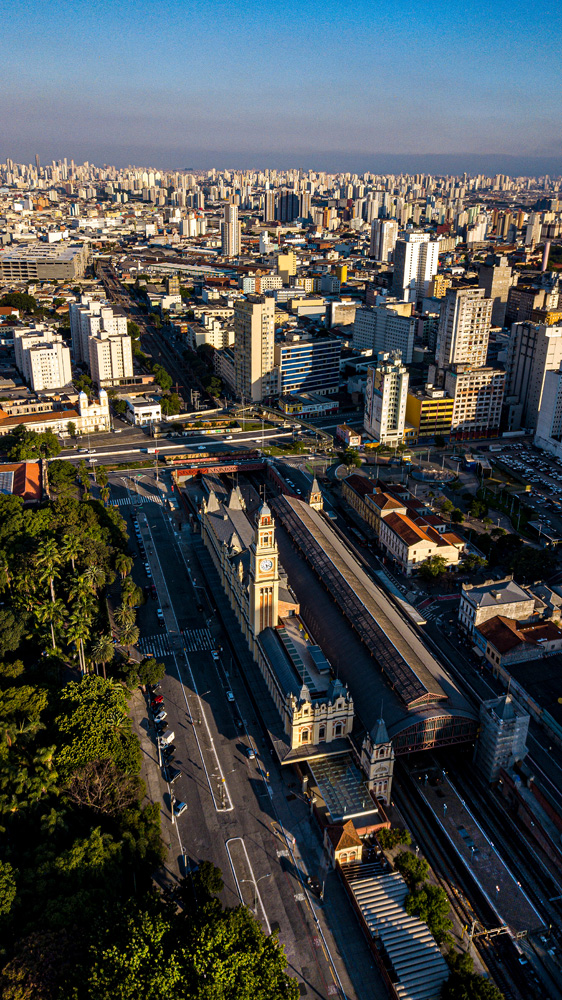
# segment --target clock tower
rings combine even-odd
[[[275,536],[274,522],[269,507],[264,502],[258,510],[254,538],[250,548],[250,625],[254,638],[266,627],[276,627],[278,619],[278,552]]]

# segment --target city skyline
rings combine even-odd
[[[499,0],[492,11],[458,3],[448,5],[446,21],[435,3],[415,5],[399,0],[389,10],[378,11],[362,0],[344,22],[335,2],[275,5],[248,2],[241,17],[233,5],[194,3],[167,0],[155,10],[142,0],[133,12],[96,3],[62,3],[56,11],[32,1],[22,10],[10,0],[3,0],[5,80],[0,102],[3,125],[0,159],[31,161],[37,152],[43,161],[64,156],[121,166],[132,163],[180,169],[286,167],[340,171],[542,174],[559,172],[562,159],[561,114],[557,95],[561,72],[556,56],[562,34],[561,10],[548,0],[541,0],[533,9],[534,20],[548,24],[548,36],[531,45],[528,7]]]

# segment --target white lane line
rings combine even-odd
[[[236,872],[229,845],[237,842],[241,844],[252,879],[256,901],[258,901],[262,912],[263,918],[267,928],[267,936],[271,935],[271,928],[259,889],[253,868],[251,864],[245,843],[242,837],[234,837],[225,842],[225,845],[241,902],[245,905],[239,881]]]
[[[175,653],[173,653],[176,668],[186,704],[188,717],[192,721],[192,726],[216,811],[232,811],[234,807],[220,762],[204,709],[202,700],[198,692],[187,654],[184,649],[183,654],[191,680],[191,686],[196,696],[200,715],[205,725],[210,746],[209,751],[213,756],[220,780],[221,785],[228,805],[217,803],[208,771],[205,762],[201,745],[198,736],[196,727],[193,723],[192,715]],[[158,554],[148,521],[145,517],[146,522],[145,526],[150,536],[154,555],[159,567],[161,580],[167,596],[167,611],[175,623],[175,633],[181,635]]]

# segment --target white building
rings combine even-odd
[[[70,383],[72,378],[70,356],[70,351],[60,334],[44,328],[14,328],[14,346],[16,365],[25,379],[35,391],[60,388]]]
[[[103,327],[97,334],[89,338],[89,364],[92,380],[98,386],[112,386],[133,376],[133,362],[131,338],[128,334],[109,333]]]
[[[221,250],[222,256],[229,257],[235,257],[240,254],[241,246],[241,225],[238,219],[238,207],[235,205],[226,205],[224,211],[224,219],[221,225]]]
[[[406,233],[403,238],[396,241],[394,251],[394,262],[393,293],[400,300],[414,300],[427,296],[430,282],[438,270],[439,241],[430,239],[429,233]]]
[[[562,370],[556,371],[547,371],[545,375],[541,405],[538,417],[534,442],[536,446],[545,450],[556,457],[562,460]]]
[[[404,304],[400,303],[395,305],[384,305],[371,308],[361,308],[356,311],[353,330],[353,349],[358,350],[372,350],[376,353],[383,352],[401,352],[403,362],[409,365],[412,361],[414,339],[418,321],[411,316],[411,303]],[[405,311],[400,307],[406,306]]]
[[[69,307],[72,341],[72,352],[75,361],[90,365],[90,354],[89,343],[90,339],[102,331],[110,335],[127,335],[127,319],[125,314],[115,309],[106,302],[82,296],[80,303],[71,303]]]
[[[371,257],[378,261],[385,262],[392,260],[399,229],[397,221],[393,220],[389,220],[373,219],[371,226],[370,248],[369,252]]]
[[[364,427],[367,434],[383,445],[397,446],[403,443],[409,375],[399,356],[382,352],[378,354],[377,366],[368,368],[364,416]]]
[[[457,366],[454,370],[445,373],[445,391],[454,401],[451,433],[452,437],[476,437],[495,436],[499,431],[505,384],[505,371],[488,367],[474,368],[470,366]]]
[[[441,308],[437,338],[436,361],[439,368],[446,369],[455,364],[469,364],[477,368],[486,364],[493,303],[491,299],[485,297],[486,293],[484,288],[472,288],[447,289],[445,300]]]
[[[161,421],[162,417],[161,405],[159,401],[143,397],[133,397],[125,396],[124,398],[126,403],[127,409],[125,416],[128,421],[136,426],[148,426],[152,423]]]
[[[542,409],[543,394],[547,372],[557,372],[562,366],[562,326],[549,326],[525,322],[513,323],[508,347],[505,400],[509,430],[533,429],[538,426],[537,422]]]
[[[56,342],[34,345],[25,353],[30,373],[29,379],[31,387],[34,391],[40,391],[60,388],[69,384],[72,378],[70,350],[64,343],[61,336]]]

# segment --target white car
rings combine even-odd
[[[155,723],[159,723],[164,721],[167,717],[167,712],[165,709],[161,709],[154,715],[154,719]]]
[[[176,818],[180,817],[187,809],[187,804],[183,801],[179,801],[174,804],[173,811]]]

